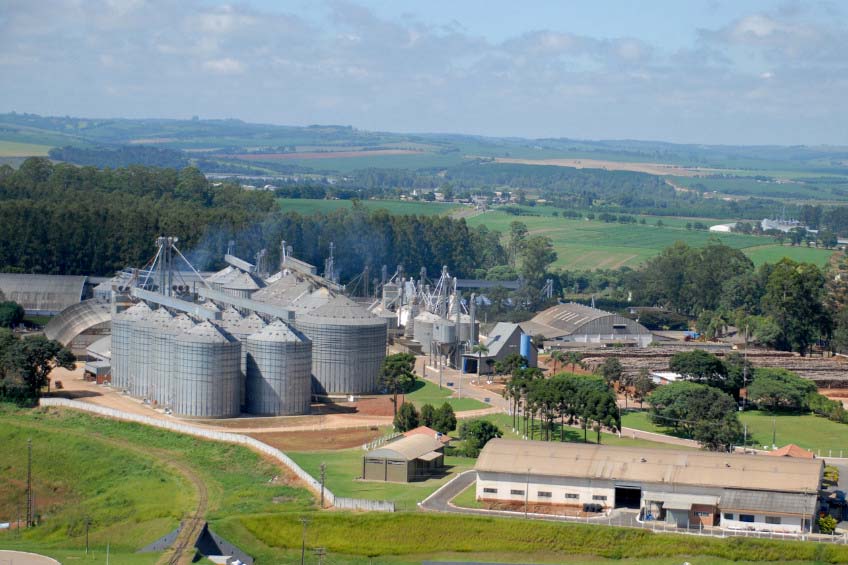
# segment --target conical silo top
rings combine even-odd
[[[177,341],[185,341],[211,343],[229,343],[235,340],[229,334],[207,320],[204,320],[177,337]]]
[[[151,309],[144,301],[140,301],[124,311],[118,314],[122,319],[127,319],[138,320],[146,318],[151,313]]]
[[[143,319],[140,325],[147,327],[166,327],[173,318],[173,315],[163,307],[160,307],[152,312]]]
[[[242,314],[238,310],[232,306],[227,306],[222,312],[221,321],[226,325],[237,323],[241,322],[243,318]]]
[[[340,325],[362,325],[385,324],[385,320],[370,313],[367,309],[346,297],[342,296],[334,296],[325,304],[305,313],[301,318],[303,321],[310,321],[314,323],[328,322]]]
[[[276,342],[305,342],[310,340],[301,333],[280,320],[275,320],[256,333],[247,338],[251,341]]]
[[[242,327],[247,329],[252,330],[251,333],[259,331],[268,325],[259,315],[252,311],[249,315],[245,316],[242,322]]]
[[[260,279],[246,272],[239,272],[223,283],[223,288],[233,290],[241,290],[256,291],[263,287],[264,285]]]
[[[222,284],[230,280],[234,275],[236,269],[231,266],[228,266],[216,272],[206,278],[206,281],[210,283],[215,283]]]
[[[188,315],[184,313],[181,313],[171,318],[164,327],[171,333],[178,334],[187,331],[195,326],[194,320]]]
[[[441,321],[442,319],[441,317],[433,313],[428,311],[424,311],[417,315],[414,319],[416,322],[420,321],[434,323]]]

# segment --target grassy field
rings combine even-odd
[[[282,471],[246,448],[201,440],[139,425],[96,418],[72,411],[48,410],[19,410],[0,403],[0,443],[6,456],[0,458],[0,521],[13,520],[24,490],[26,471],[26,440],[32,437],[34,488],[37,512],[42,516],[42,525],[24,532],[19,540],[12,532],[0,533],[0,547],[45,553],[65,562],[79,556],[84,544],[84,518],[91,518],[90,542],[96,554],[102,557],[108,541],[113,563],[154,563],[159,555],[135,556],[135,551],[173,530],[182,518],[196,509],[198,493],[193,485],[195,480],[204,483],[208,493],[207,517],[214,528],[219,520],[240,514],[279,511],[281,507],[274,500],[284,500],[286,510],[301,512],[315,507],[313,497],[303,489],[270,481]]]
[[[798,262],[806,262],[815,264],[820,267],[825,266],[834,252],[833,250],[820,249],[786,245],[770,244],[771,245],[756,246],[743,249],[743,251],[756,265],[760,265],[764,263],[775,263],[786,257]]]
[[[840,451],[848,457],[848,425],[836,423],[821,417],[809,414],[804,415],[778,414],[750,410],[740,414],[740,421],[748,427],[748,445],[759,449],[772,444],[773,425],[776,432],[776,444],[780,447],[790,443],[818,452],[824,457],[831,455],[839,456]],[[649,418],[647,412],[630,412],[622,416],[623,426],[658,433],[670,433],[667,429],[652,423]]]
[[[392,200],[362,200],[362,205],[370,210],[383,209],[394,215],[437,215],[446,214],[458,208],[460,205],[449,203],[423,202]],[[284,212],[295,212],[305,215],[331,212],[341,209],[348,209],[352,207],[352,200],[324,200],[302,199],[288,199],[282,198],[277,201]]]
[[[359,498],[371,500],[388,500],[394,502],[398,510],[414,511],[418,502],[423,500],[438,488],[450,480],[454,474],[471,468],[476,460],[463,457],[445,456],[445,463],[450,472],[442,477],[402,484],[357,480],[362,474],[363,449],[354,449],[319,452],[292,452],[288,453],[302,468],[314,476],[319,476],[321,462],[326,464],[326,484],[336,496]]]
[[[46,156],[51,148],[49,145],[44,145],[0,140],[0,157],[17,157],[40,156]]]
[[[471,398],[461,398],[450,397],[453,393],[451,389],[445,388],[439,389],[438,385],[423,379],[417,379],[414,390],[406,395],[406,400],[410,401],[418,408],[425,404],[430,404],[437,408],[446,402],[452,406],[455,412],[487,408],[488,405],[478,400]]]
[[[385,155],[371,155],[351,157],[326,158],[316,159],[285,159],[284,164],[310,168],[316,171],[347,173],[362,169],[377,168],[402,169],[423,169],[448,167],[460,164],[464,160],[463,156],[457,153],[444,155],[424,152],[419,154]],[[260,164],[264,161],[250,161],[254,163]],[[269,162],[275,162],[272,158]],[[244,162],[236,159],[239,163]]]
[[[547,214],[544,208],[542,216],[515,216],[495,210],[469,218],[468,222],[470,226],[484,225],[493,230],[508,234],[510,223],[517,220],[525,223],[532,235],[544,235],[552,239],[558,258],[554,265],[571,270],[602,269],[612,269],[624,266],[635,267],[658,254],[662,250],[678,240],[696,248],[704,245],[714,237],[729,246],[744,250],[752,247],[751,259],[756,263],[778,260],[785,253],[793,258],[823,264],[832,252],[817,249],[782,247],[775,244],[771,238],[731,234],[716,234],[705,231],[688,230],[680,225],[685,223],[670,218],[662,220],[665,226],[657,227],[654,219],[648,219],[646,224],[623,224],[556,217]],[[716,222],[703,221],[708,224]]]
[[[485,508],[483,504],[477,501],[476,496],[476,485],[472,484],[453,499],[452,503],[459,507],[477,509]]]

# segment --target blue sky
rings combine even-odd
[[[373,130],[471,133],[499,136],[648,139],[681,142],[737,144],[848,144],[848,113],[843,109],[848,91],[848,6],[838,2],[694,1],[529,1],[293,0],[289,1],[251,0],[234,3],[207,0],[4,0],[0,16],[0,110],[99,117],[231,117],[251,121],[287,124],[337,123]]]

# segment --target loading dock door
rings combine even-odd
[[[641,502],[641,488],[637,487],[633,487],[615,486],[615,508],[622,508],[639,509]]]
[[[689,510],[675,509],[668,508],[666,516],[666,522],[679,528],[689,528]]]

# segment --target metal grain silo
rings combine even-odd
[[[232,296],[240,298],[251,298],[252,294],[264,286],[261,280],[245,272],[239,272],[221,284],[221,290],[225,293]]]
[[[111,333],[112,371],[112,386],[120,390],[125,390],[129,388],[130,368],[133,344],[132,336],[134,324],[151,313],[151,309],[143,302],[139,302],[112,318]]]
[[[151,400],[159,405],[170,406],[173,400],[177,367],[175,355],[176,347],[175,343],[176,337],[194,327],[195,323],[191,317],[184,313],[176,316],[162,325],[153,335],[152,345],[153,353],[153,362],[151,370]]]
[[[160,307],[135,322],[132,329],[132,344],[130,358],[130,371],[129,388],[130,394],[136,397],[147,399],[151,398],[151,390],[155,360],[154,335],[159,332],[162,327],[174,317],[164,308]]]
[[[177,369],[172,410],[176,416],[199,418],[222,418],[239,416],[240,410],[239,392],[240,370],[240,343],[227,333],[208,321],[203,321],[175,338],[175,357]]]
[[[476,343],[479,335],[479,323],[475,320],[472,322],[471,316],[466,314],[461,314],[458,329],[458,335],[459,341]]]
[[[312,342],[304,334],[277,319],[260,331],[246,338],[242,344],[247,360],[246,390],[245,405],[247,412],[259,415],[296,415],[309,413],[311,397]]]
[[[457,325],[451,320],[441,318],[433,323],[433,340],[440,344],[451,344],[456,342],[457,338]]]
[[[312,341],[312,362],[313,390],[318,394],[327,395],[366,394],[376,392],[380,367],[385,356],[387,333],[386,323],[349,299],[341,296],[335,296],[326,304],[296,317],[294,325]]]
[[[425,311],[414,318],[414,332],[413,339],[421,344],[423,352],[426,354],[430,352],[433,339],[433,334],[434,324],[438,322],[441,318],[435,314]]]
[[[234,317],[231,312],[228,314],[229,309],[224,311],[220,325],[226,332],[242,343],[240,362],[239,396],[240,400],[240,405],[244,406],[245,402],[246,356],[246,351],[243,345],[244,340],[249,336],[260,331],[267,325],[264,320],[255,313],[252,313],[244,317],[237,313],[238,317]]]

